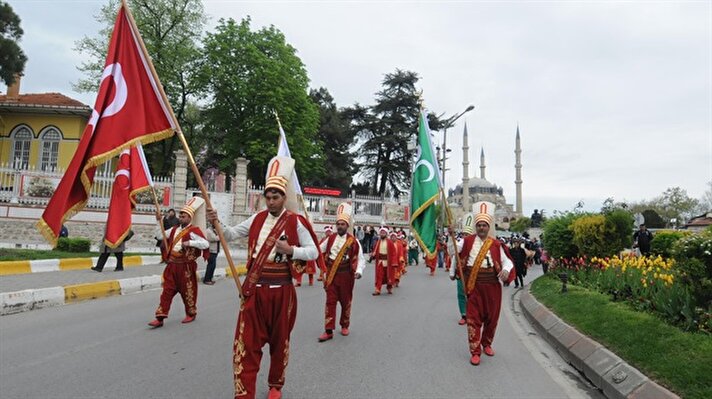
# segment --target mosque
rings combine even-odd
[[[480,158],[480,176],[469,178],[469,152],[467,127],[465,124],[463,135],[463,177],[462,182],[453,189],[448,190],[447,200],[454,217],[458,221],[467,210],[471,211],[471,205],[479,201],[488,201],[496,204],[495,222],[499,230],[507,230],[511,222],[522,216],[522,207],[521,148],[519,126],[517,126],[515,146],[515,151],[516,160],[515,165],[516,177],[515,181],[516,189],[516,206],[508,203],[504,195],[503,188],[487,180],[485,173],[486,168],[485,161],[484,149],[481,149]],[[463,192],[470,194],[463,196]]]

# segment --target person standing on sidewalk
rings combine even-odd
[[[494,236],[494,204],[482,201],[475,204],[472,208],[480,210],[475,216],[475,227],[476,235],[465,237],[458,249],[464,276],[465,292],[467,296],[466,317],[469,347],[471,355],[470,364],[479,365],[482,351],[489,356],[495,355],[492,345],[500,313],[502,287],[500,281],[508,281],[513,265],[508,253],[505,248]]]
[[[317,239],[307,219],[295,212],[298,208],[295,193],[290,182],[294,168],[294,158],[278,156],[273,158],[268,165],[264,194],[267,210],[261,211],[236,226],[223,228],[225,239],[232,240],[242,237],[248,237],[248,254],[247,273],[243,285],[244,298],[240,306],[233,348],[234,398],[239,399],[251,399],[255,397],[257,375],[260,367],[263,345],[270,343],[270,368],[268,377],[269,399],[281,399],[281,390],[285,382],[285,374],[289,359],[290,335],[296,321],[297,297],[293,282],[299,266],[294,263],[318,259]],[[210,222],[217,222],[218,216],[216,210],[210,210],[207,217]]]
[[[220,243],[219,238],[216,233],[211,230],[213,229],[205,229],[206,237],[209,243],[209,250],[210,254],[208,259],[204,276],[203,283],[207,285],[214,285],[215,283],[213,280],[216,263],[217,258],[220,251]]]
[[[196,303],[197,299],[197,265],[196,260],[201,256],[207,260],[209,256],[209,243],[200,227],[205,225],[205,210],[201,208],[205,205],[205,201],[199,197],[192,197],[181,210],[179,214],[180,224],[164,232],[168,238],[168,248],[161,247],[162,257],[167,264],[163,273],[163,286],[159,305],[155,312],[155,319],[147,324],[155,329],[163,326],[163,320],[168,316],[173,297],[180,292],[185,308],[186,316],[181,322],[185,324],[194,321],[197,313]],[[157,220],[161,217],[156,214]],[[161,233],[155,236],[160,237]]]
[[[320,245],[320,251],[324,254],[327,271],[324,287],[326,291],[325,322],[325,332],[318,338],[318,342],[324,342],[333,338],[333,332],[336,320],[336,307],[337,301],[341,306],[341,315],[340,319],[341,335],[345,336],[349,335],[351,307],[355,280],[361,278],[365,265],[365,260],[359,239],[348,232],[349,227],[353,224],[351,204],[343,203],[338,208],[338,213],[336,225],[337,234],[333,234],[328,240]]]
[[[129,230],[129,231],[125,239],[115,248],[111,248],[107,246],[103,239],[99,248],[100,254],[98,258],[96,266],[95,266],[90,269],[98,272],[102,272],[105,265],[109,257],[113,253],[116,258],[116,266],[114,271],[123,271],[123,253],[125,250],[125,242],[132,238],[134,234],[133,230]]]
[[[523,282],[523,278],[526,274],[526,270],[527,254],[524,245],[523,241],[520,239],[515,239],[509,251],[513,261],[516,272],[515,283],[515,288],[522,287],[524,286]]]

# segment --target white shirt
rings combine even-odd
[[[345,234],[341,236],[337,234],[332,245],[330,253],[328,254],[325,253],[327,248],[328,243],[328,239],[323,242],[320,247],[320,251],[329,257],[332,261],[335,260],[344,244],[346,243],[346,239],[347,235]],[[353,241],[358,249],[358,256],[356,273],[363,275],[363,271],[366,263],[361,246],[358,240],[355,237]]]
[[[209,242],[204,238],[192,232],[189,234],[190,240],[187,241],[186,246],[201,249],[207,249],[209,246]],[[175,252],[179,252],[182,248],[183,244],[182,240],[178,240],[178,241],[171,250]],[[155,238],[161,240],[163,239],[163,235],[160,232],[160,227],[157,227],[156,230]],[[184,228],[180,225],[176,225],[176,231],[174,237],[177,237]],[[165,235],[169,240],[172,228],[165,231]],[[189,225],[185,227],[189,227]]]
[[[480,236],[475,236],[475,239],[469,255],[465,264],[461,266],[465,267],[469,267],[473,265],[478,253],[485,242],[478,237]],[[513,268],[513,264],[504,251],[504,250],[500,245],[500,256],[502,263],[502,270],[508,273]],[[493,267],[494,263],[488,251],[485,258],[482,262],[481,268],[486,268]],[[464,244],[464,239],[457,240],[457,253],[460,253]],[[456,267],[450,267],[450,276],[455,276]],[[489,259],[489,265],[487,264]]]
[[[315,260],[318,255],[318,250],[307,228],[301,224],[301,220],[297,222],[297,233],[299,240],[299,247],[293,247],[294,252],[291,259],[300,260]],[[230,227],[224,226],[223,231],[226,240],[230,241],[242,237],[247,237],[251,226],[257,214],[256,214],[235,226]],[[257,256],[270,232],[277,221],[285,211],[285,208],[279,216],[273,216],[269,211],[259,234],[253,254],[253,259]],[[273,262],[276,254],[276,245],[272,250],[267,259]],[[286,234],[282,230],[280,236]]]

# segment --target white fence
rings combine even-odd
[[[63,170],[43,171],[33,167],[26,169],[18,169],[6,164],[0,166],[0,203],[8,203],[42,207],[46,206],[64,174]],[[90,197],[86,208],[95,209],[108,209],[114,177],[113,171],[107,167],[99,167],[96,171]],[[155,188],[160,203],[163,207],[168,207],[173,187],[173,177],[154,177]],[[138,198],[137,212],[154,212],[155,208],[152,196],[148,193],[141,193]]]
[[[337,217],[336,212],[338,205],[343,202],[348,202],[352,204],[354,211],[354,220],[360,224],[377,224],[403,226],[408,225],[410,213],[409,208],[409,197],[403,197],[399,199],[356,195],[352,193],[350,197],[344,198],[310,195],[303,195],[304,205],[312,220],[319,222],[334,223]],[[263,197],[263,187],[252,187],[247,190],[247,202],[245,211],[252,213],[265,208]]]

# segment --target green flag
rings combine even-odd
[[[411,208],[412,212],[410,223],[413,232],[422,249],[431,257],[435,252],[437,240],[437,229],[436,225],[437,215],[434,202],[440,197],[440,172],[434,154],[427,118],[423,110],[421,110],[417,142],[418,144],[416,161],[413,170],[411,188]]]

